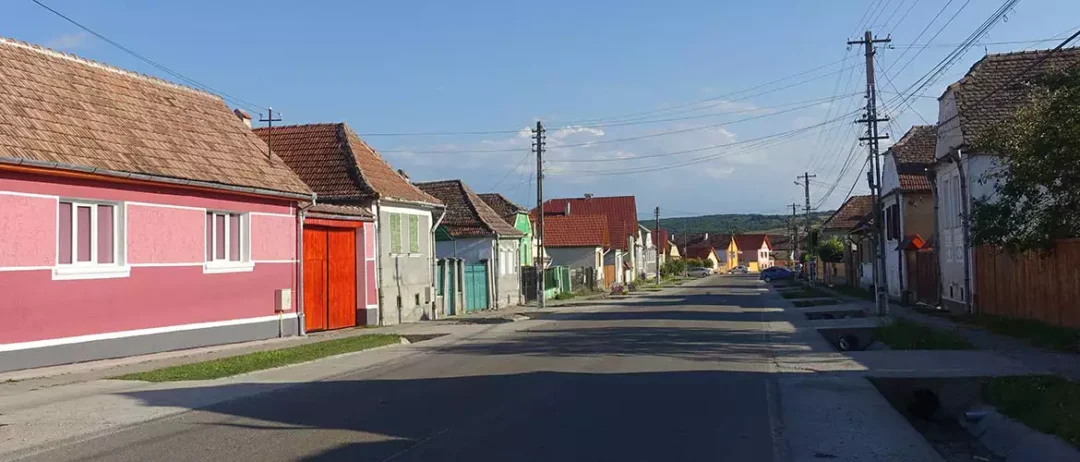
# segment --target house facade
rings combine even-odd
[[[1080,58],[1080,48],[1065,48],[1054,52],[1050,50],[1030,51],[987,55],[973,65],[964,77],[948,86],[939,99],[938,125],[932,179],[937,205],[937,233],[935,245],[939,263],[941,301],[947,308],[959,311],[972,311],[976,285],[972,249],[969,243],[969,224],[967,220],[975,200],[992,200],[996,184],[992,181],[983,181],[989,173],[1000,167],[996,154],[974,151],[970,149],[992,126],[1013,114],[1028,100],[1023,95],[1030,87],[1014,81],[1021,70],[1026,70],[1025,79],[1071,66]]]
[[[635,260],[637,263],[635,275],[639,278],[654,278],[658,269],[657,261],[658,261],[657,249],[653,239],[653,231],[640,224],[635,238]]]
[[[774,266],[774,260],[772,254],[772,247],[766,234],[740,234],[733,236],[733,239],[741,264],[746,266],[750,272],[759,272],[767,268]]]
[[[604,258],[610,247],[609,230],[605,215],[582,215],[580,216],[545,216],[545,250],[550,257],[552,265],[568,267],[572,273],[586,274],[586,283],[590,277],[598,288],[604,276]]]
[[[604,255],[604,276],[605,285],[629,283],[633,281],[637,271],[638,261],[634,253],[639,237],[635,197],[631,196],[597,197],[587,195],[581,198],[564,198],[547,200],[543,205],[544,217],[553,216],[599,215],[605,217],[608,227],[610,242],[610,251]]]
[[[886,238],[885,255],[886,277],[889,296],[895,299],[912,299],[917,290],[918,277],[912,272],[917,254],[934,235],[934,217],[932,189],[928,178],[929,170],[933,163],[937,132],[933,126],[914,126],[886,151],[882,160],[882,215]],[[924,287],[924,291],[934,289]]]
[[[740,265],[741,260],[738,246],[732,235],[728,234],[700,233],[702,234],[694,234],[686,237],[687,246],[702,244],[707,244],[715,249],[718,265],[715,269],[719,272],[726,272]]]
[[[388,325],[433,318],[437,315],[434,285],[435,279],[435,250],[433,232],[445,210],[439,201],[415,187],[402,172],[395,172],[378,153],[365,143],[344,123],[322,123],[255,129],[255,133],[267,143],[318,195],[318,203],[366,209],[372,213],[375,253],[374,258],[365,257],[365,271],[376,274],[376,288],[374,296],[367,295],[363,312],[357,324],[370,325]]]
[[[519,243],[520,266],[530,266],[534,264],[533,259],[533,247],[532,243],[533,237],[531,222],[529,217],[528,210],[514,203],[501,194],[497,193],[483,193],[478,195],[501,217],[509,224],[524,234]]]
[[[481,198],[459,179],[418,183],[415,185],[428,194],[440,200],[446,206],[446,214],[439,227],[436,244],[436,257],[463,259],[466,274],[463,283],[466,288],[465,307],[470,310],[507,307],[524,303],[521,287],[520,245],[523,233],[509,224]]]
[[[871,246],[874,241],[867,228],[868,221],[873,210],[873,197],[869,195],[849,196],[840,207],[822,223],[819,229],[819,240],[823,242],[835,237],[845,243],[845,248],[842,274],[829,274],[818,271],[815,275],[820,281],[827,276],[837,282],[865,288],[873,286],[873,264]]]
[[[720,263],[716,249],[707,243],[699,243],[701,244],[690,245],[686,247],[684,254],[688,259],[697,259],[711,262],[712,266],[710,268],[719,273]]]
[[[35,367],[293,335],[301,330],[297,314],[299,205],[314,200],[311,190],[238,119],[218,96],[69,55],[10,40],[0,39],[0,139],[0,234],[6,237],[0,249],[0,283],[5,296],[0,312],[7,321],[0,325],[0,371]]]

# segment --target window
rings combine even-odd
[[[390,254],[398,254],[402,253],[402,238],[401,214],[392,213],[390,216]]]
[[[250,235],[247,217],[243,214],[232,212],[208,211],[205,216],[205,259],[204,272],[227,272],[250,271],[254,268],[250,261],[248,248],[250,239]]]
[[[53,275],[54,279],[86,279],[129,276],[131,270],[123,264],[120,207],[115,204],[60,200],[58,210],[58,219],[57,264]]]
[[[409,214],[409,254],[416,254],[420,253],[420,242],[419,238],[420,234],[419,217],[418,215]]]

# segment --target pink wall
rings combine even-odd
[[[57,223],[57,203],[55,199],[4,194],[0,193],[0,242],[0,267],[23,266],[49,266],[55,263]]]
[[[251,233],[252,237],[251,250],[253,260],[295,260],[296,244],[296,233],[297,219],[291,216],[265,215],[251,215]]]
[[[132,268],[131,277],[115,279],[52,281],[50,271],[19,271],[0,273],[5,295],[4,306],[0,310],[5,320],[0,325],[0,344],[203,322],[220,321],[274,315],[274,289],[293,287],[296,267],[291,264],[258,264],[252,272],[205,274],[200,266]]]
[[[135,202],[242,212],[292,214],[293,204],[285,200],[272,200],[235,195],[192,192],[170,187],[144,187],[0,172],[0,190],[78,199],[119,201],[127,204],[127,264],[132,265],[130,276],[110,279],[52,280],[52,269],[0,271],[0,287],[5,295],[0,307],[0,344],[176,325],[274,315],[274,290],[292,287],[295,312],[297,265],[292,263],[256,263],[252,271],[204,275],[202,263],[204,259],[205,213],[201,210],[140,205]],[[57,199],[0,194],[0,261],[0,266],[11,267],[49,266],[55,264]],[[295,260],[295,219],[288,216],[252,215],[252,260]],[[190,266],[144,267],[140,264],[189,264]]]
[[[205,235],[205,211],[194,209],[184,209],[137,205],[127,205],[127,252],[129,264],[158,263],[202,263],[205,259],[204,247]]]

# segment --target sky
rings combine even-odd
[[[47,5],[117,43],[224,97],[227,104],[258,114],[271,106],[284,124],[344,122],[414,181],[461,178],[476,192],[501,192],[524,207],[536,205],[535,161],[530,130],[540,120],[546,127],[544,197],[634,195],[643,219],[659,206],[663,217],[727,213],[790,213],[790,204],[805,202],[796,175],[811,173],[811,205],[823,210],[837,208],[849,194],[868,193],[862,170],[868,152],[856,141],[862,129],[853,123],[866,101],[863,50],[846,44],[868,30],[893,42],[879,46],[876,61],[881,112],[893,119],[881,128],[895,140],[913,125],[937,121],[937,97],[985,54],[1052,47],[1080,26],[1080,1],[1021,0],[976,43],[952,60],[945,59],[1005,2],[1001,0],[847,0],[746,2],[688,1],[408,1],[386,2],[336,0],[236,2],[193,0],[178,2],[40,0]],[[23,40],[176,82],[184,82],[75,26],[29,0],[0,2],[0,36]]]

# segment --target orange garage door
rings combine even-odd
[[[342,229],[313,226],[305,226],[304,231],[304,294],[305,328],[309,331],[316,331],[356,326],[356,237],[354,229]]]

